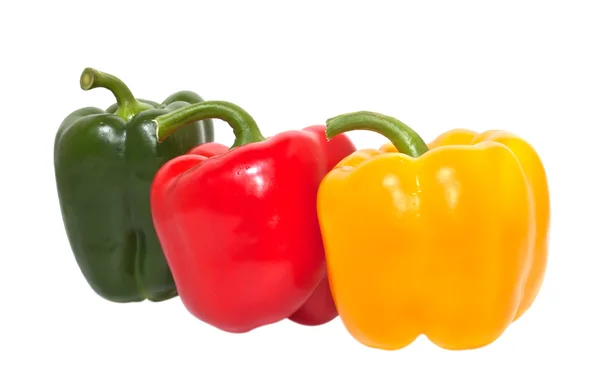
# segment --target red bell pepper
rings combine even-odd
[[[227,102],[208,101],[191,105],[157,117],[154,121],[158,141],[162,142],[173,132],[190,122],[209,118],[225,120],[233,129],[236,138],[232,148],[213,143],[196,147],[187,154],[170,160],[156,173],[151,190],[151,206],[155,228],[175,281],[179,295],[186,308],[195,316],[208,324],[229,332],[241,333],[288,318],[300,324],[313,325],[326,323],[337,316],[327,278],[323,245],[316,210],[316,197],[320,181],[337,162],[356,149],[345,135],[327,142],[323,126],[313,126],[303,130],[285,131],[265,140],[252,116],[238,106]]]

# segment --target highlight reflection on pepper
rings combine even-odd
[[[544,168],[534,149],[520,137],[503,131],[490,131],[479,134],[464,130],[449,131],[427,146],[418,134],[397,119],[372,112],[357,112],[338,116],[327,121],[327,137],[358,129],[367,129],[384,135],[391,141],[378,150],[372,149],[357,151],[340,162],[324,179],[320,186],[317,203],[319,219],[325,247],[330,284],[340,317],[350,334],[361,343],[376,348],[391,350],[405,347],[422,333],[440,347],[448,349],[470,349],[487,345],[499,337],[507,327],[530,307],[540,288],[546,266],[549,219],[549,194]]]

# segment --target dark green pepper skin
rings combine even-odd
[[[189,104],[204,101],[194,92],[184,91],[174,94],[160,104],[126,95],[119,103],[125,106],[118,117],[116,103],[105,111],[92,107],[82,108],[72,113],[64,119],[55,137],[54,154],[55,176],[64,225],[70,245],[80,269],[89,284],[98,295],[112,302],[161,301],[178,296],[175,284],[154,229],[150,207],[150,190],[154,175],[165,162],[186,152],[196,145],[214,140],[213,121],[207,120],[190,124],[162,143],[158,143],[152,119],[169,111]],[[90,77],[85,88],[82,74],[82,89],[110,86],[90,84]],[[129,92],[123,83],[119,83],[112,92]],[[90,69],[85,71],[93,71],[94,79],[109,75]]]

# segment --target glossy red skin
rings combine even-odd
[[[324,324],[336,318],[338,314],[331,292],[327,275],[325,275],[315,291],[299,309],[289,317],[290,320],[302,325],[311,326],[315,326]],[[356,147],[346,135],[338,135],[331,140],[327,140],[325,133],[326,126],[322,125],[314,125],[303,130],[314,134],[320,145],[322,150],[325,154],[327,171],[333,169],[335,165],[348,155],[356,151]],[[198,146],[192,149],[189,153],[210,157],[222,154],[228,151],[228,147],[222,144],[215,142],[209,142]]]
[[[328,173],[332,169],[343,159],[347,156],[356,151],[356,147],[346,134],[341,134],[336,136],[330,140],[327,139],[325,132],[327,126],[321,125],[315,125],[303,129],[303,131],[312,133],[319,142],[321,147],[325,154],[326,158],[326,168]],[[208,145],[213,143],[205,143],[198,146]]]
[[[205,322],[225,331],[241,333],[288,318],[304,304],[326,277],[325,259],[316,210],[305,208],[315,206],[318,187],[327,170],[327,160],[319,140],[314,133],[306,131],[287,131],[261,142],[249,144],[228,151],[214,144],[193,149],[193,153],[178,157],[165,164],[155,176],[151,193],[151,204],[155,227],[177,286],[179,295],[186,308],[195,316]]]
[[[327,275],[325,275],[315,291],[299,309],[289,317],[290,320],[302,325],[311,326],[315,326],[324,324],[334,319],[338,316],[334,301],[331,294],[330,287]],[[304,131],[312,133],[318,141],[322,150],[325,154],[326,162],[325,166],[327,171],[333,169],[335,165],[345,157],[357,150],[356,147],[346,135],[338,135],[331,140],[327,140],[325,133],[326,126],[322,125],[315,125],[304,129]],[[210,157],[222,154],[228,151],[228,147],[222,144],[215,142],[209,142],[198,146],[192,149],[189,153]]]
[[[324,324],[336,318],[338,314],[334,301],[331,294],[327,273],[315,291],[309,298],[289,319],[299,324],[310,326],[315,326]],[[337,163],[350,154],[356,151],[356,148],[347,135],[338,135],[328,141],[325,134],[325,125],[314,125],[303,130],[310,132],[315,136],[326,156],[326,168],[327,172],[334,168]]]

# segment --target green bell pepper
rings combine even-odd
[[[106,110],[88,107],[74,111],[63,120],[55,137],[54,150],[55,177],[63,221],[70,246],[81,271],[90,286],[98,295],[112,302],[161,301],[177,296],[177,290],[154,228],[150,208],[150,188],[155,174],[164,163],[177,156],[184,154],[194,146],[214,140],[213,122],[207,119],[190,124],[163,142],[158,144],[152,119],[179,107],[203,101],[199,95],[189,91],[176,92],[161,103],[135,98],[127,86],[116,77],[87,67],[80,77],[81,89],[88,90],[99,87],[109,89],[118,101]]]

